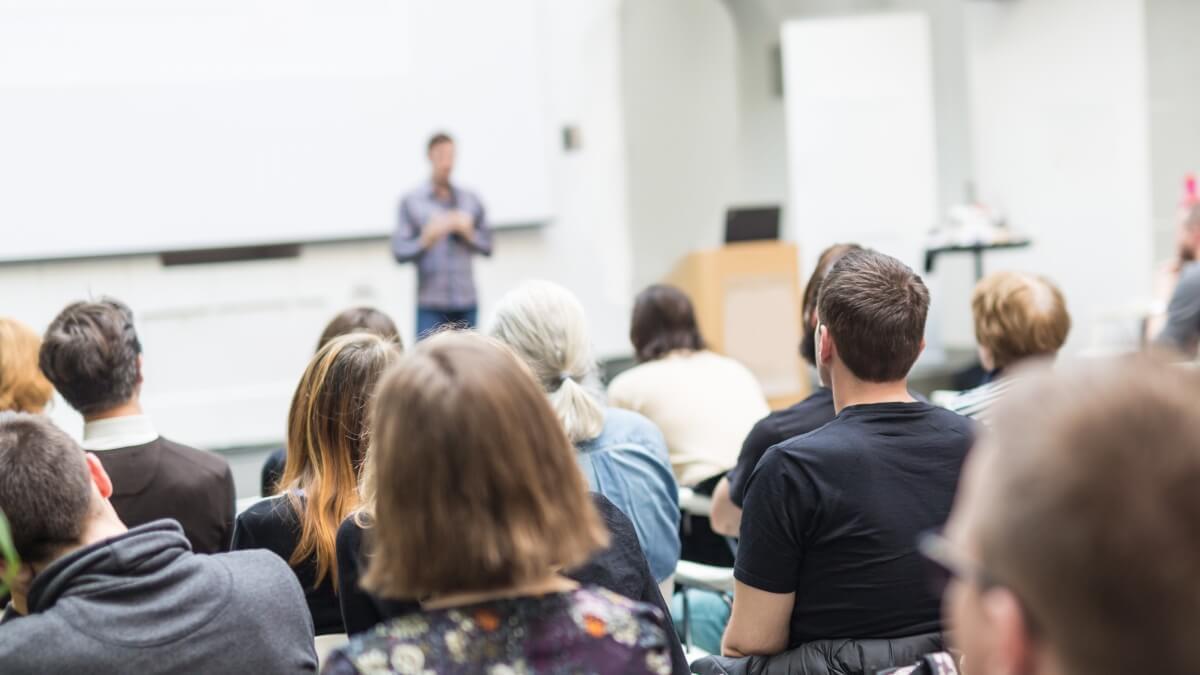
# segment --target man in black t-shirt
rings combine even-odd
[[[768,448],[796,436],[815,430],[833,419],[835,414],[831,389],[820,385],[810,396],[786,409],[772,412],[755,425],[745,439],[736,464],[716,486],[713,492],[710,519],[714,531],[729,537],[739,536],[746,484],[753,470]],[[800,349],[802,359],[816,368],[815,342],[818,292],[827,273],[840,258],[850,251],[863,250],[856,244],[836,244],[823,251],[805,288],[802,306],[802,314],[806,330]]]
[[[847,253],[829,272],[819,292],[816,358],[823,380],[831,385],[837,418],[817,430],[782,443],[767,452],[749,477],[735,572],[736,582],[734,609],[722,648],[728,656],[775,654],[817,638],[895,638],[940,630],[939,601],[928,589],[915,542],[921,532],[942,526],[948,517],[964,457],[973,440],[970,420],[914,399],[907,390],[906,376],[921,351],[929,297],[922,280],[901,262],[871,250]]]

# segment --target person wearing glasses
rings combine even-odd
[[[965,656],[963,672],[973,675],[1089,675],[1200,673],[1200,594],[1195,591],[1200,565],[1200,422],[1195,410],[1200,387],[1194,373],[1143,357],[1032,375],[997,407],[993,431],[973,452],[944,537],[927,535],[921,549],[934,562],[935,582],[946,589],[944,607],[956,646]]]
[[[837,417],[821,428],[771,448],[758,463],[747,483],[735,569],[735,601],[722,646],[725,656],[772,655],[824,639],[927,639],[941,631],[939,600],[926,585],[916,539],[923,531],[945,525],[964,459],[973,439],[972,421],[914,398],[907,389],[907,374],[922,349],[929,295],[919,276],[901,262],[872,250],[848,252],[831,268],[819,291],[816,357],[822,380],[831,386]]]

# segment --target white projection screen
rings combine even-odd
[[[379,236],[392,231],[399,195],[426,176],[425,143],[432,131],[445,130],[458,139],[458,183],[481,192],[494,226],[536,224],[550,219],[548,160],[554,137],[546,122],[538,4],[532,0],[0,0],[0,262]]]

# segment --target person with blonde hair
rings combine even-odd
[[[53,396],[54,387],[39,369],[38,360],[41,338],[29,327],[11,318],[0,317],[0,411],[42,413]]]
[[[656,581],[662,582],[672,576],[680,556],[678,489],[670,467],[665,439],[654,424],[636,412],[604,407],[595,359],[592,355],[585,312],[579,300],[567,289],[546,281],[528,281],[501,298],[489,333],[508,346],[525,362],[542,388],[577,451],[577,460],[592,489],[606,496],[632,520]]]
[[[658,610],[603,590],[581,587],[558,572],[583,563],[609,539],[591,501],[561,422],[526,367],[500,343],[472,333],[442,333],[422,341],[381,380],[374,406],[371,484],[375,495],[373,544],[362,586],[377,597],[422,599],[419,611],[394,619],[356,637],[329,657],[324,673],[503,672],[669,673],[672,667],[663,616]]]
[[[971,302],[980,359],[984,369],[989,373],[987,382],[977,387],[961,393],[948,401],[945,406],[955,412],[988,423],[991,406],[1012,386],[1011,367],[1023,360],[1033,358],[1054,358],[1068,337],[1071,321],[1063,294],[1053,283],[1044,277],[1009,271],[1002,271],[988,275],[976,285]]]
[[[268,548],[289,563],[303,587],[317,635],[345,632],[339,605],[335,542],[338,525],[358,506],[357,479],[369,438],[368,406],[378,378],[400,353],[397,343],[373,334],[355,333],[331,339],[311,360],[297,387],[288,416],[287,460],[281,482],[282,494],[257,503],[236,518],[232,549]]]

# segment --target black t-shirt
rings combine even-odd
[[[280,496],[258,502],[236,517],[231,550],[264,549],[272,551],[287,563],[294,552],[300,536],[300,522],[287,496]],[[314,557],[292,567],[304,592],[306,601],[312,615],[315,633],[318,635],[344,633],[338,597],[331,575],[327,575],[320,584],[316,584],[316,561]]]
[[[589,493],[610,535],[609,546],[595,554],[581,566],[564,574],[584,586],[597,586],[658,608],[669,621],[671,614],[651,573],[631,520],[608,499],[599,493]],[[364,547],[364,531],[351,516],[342,523],[337,534],[337,555],[341,592],[341,609],[347,634],[356,635],[383,621],[420,610],[419,604],[409,601],[384,599],[365,592],[359,586],[359,580],[366,567],[363,553],[369,546]],[[673,674],[685,675],[690,671],[681,644],[674,630],[667,630],[667,636],[672,652]]]
[[[734,577],[747,585],[773,593],[795,593],[788,648],[816,639],[857,638],[895,638],[940,630],[940,602],[929,589],[915,545],[921,532],[943,526],[949,515],[963,461],[973,439],[972,424],[968,419],[922,402],[850,406],[824,427],[781,444],[765,455],[749,479]]]
[[[772,412],[756,424],[745,439],[735,467],[728,474],[730,500],[739,508],[743,507],[746,485],[755,467],[769,448],[792,438],[816,430],[835,418],[835,411],[832,390],[825,387],[819,387],[809,397],[783,410]]]

